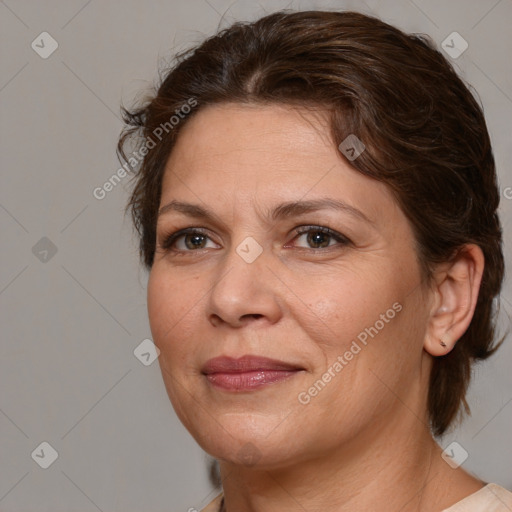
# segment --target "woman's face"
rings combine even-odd
[[[428,367],[422,346],[428,317],[411,228],[387,187],[353,170],[329,137],[326,117],[281,106],[224,104],[204,108],[184,127],[165,169],[157,228],[157,249],[148,285],[148,306],[150,323],[167,392],[181,421],[205,451],[220,459],[270,468],[327,454],[358,439],[378,436],[384,424],[397,423],[400,417],[424,414]],[[214,357],[227,356],[235,359],[249,355],[287,362],[295,371],[233,374],[224,369],[205,375],[205,364]],[[164,244],[168,235],[187,228],[201,231],[177,237],[172,244]],[[166,207],[172,201],[193,204],[196,209]],[[316,208],[298,205],[313,201],[326,201]],[[200,215],[199,208],[211,213],[210,218]],[[329,227],[335,234],[322,233]],[[280,208],[284,203],[297,205]]]

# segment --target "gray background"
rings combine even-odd
[[[374,15],[407,31],[428,33],[439,46],[452,31],[459,31],[470,47],[455,61],[456,69],[479,92],[492,138],[503,196],[501,210],[506,239],[505,254],[511,262],[512,200],[511,148],[512,78],[510,73],[512,0],[440,0],[339,2],[198,0],[104,1],[95,0],[49,1],[7,0],[0,2],[1,52],[0,108],[1,112],[1,164],[0,223],[2,242],[0,289],[2,337],[0,368],[0,509],[4,511],[183,511],[204,506],[216,494],[207,479],[207,458],[177,419],[168,400],[157,363],[145,367],[132,353],[142,340],[151,337],[146,312],[145,284],[148,276],[138,266],[136,241],[123,211],[129,188],[127,178],[102,200],[94,199],[92,189],[99,187],[120,167],[113,150],[120,130],[119,105],[122,98],[130,106],[135,92],[157,80],[157,69],[176,52],[238,19],[252,19],[281,8],[354,9]],[[444,447],[456,439],[470,454],[463,466],[484,479],[512,488],[512,445],[509,434],[512,416],[511,340],[510,335],[497,356],[477,368],[469,399],[474,415],[439,442]],[[30,455],[45,440],[58,452],[58,459],[47,469],[42,469]],[[45,30],[58,42],[58,49],[45,60],[30,45]],[[509,276],[503,294],[502,326],[509,324],[512,310],[511,280]]]

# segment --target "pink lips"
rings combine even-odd
[[[203,367],[202,372],[211,384],[224,390],[239,391],[256,389],[266,385],[287,379],[304,369],[285,362],[257,356],[244,356],[238,359],[234,359],[226,356],[221,356],[209,360]]]

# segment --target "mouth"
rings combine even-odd
[[[272,384],[286,380],[304,370],[302,367],[289,363],[258,356],[246,356],[236,359],[225,356],[221,356],[210,360],[203,366],[202,371],[211,385],[217,388],[229,391],[244,391],[257,389]]]

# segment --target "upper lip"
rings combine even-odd
[[[287,371],[300,370],[304,369],[294,364],[259,356],[246,355],[236,359],[226,356],[216,357],[207,361],[202,369],[202,374],[223,373],[239,373],[262,370],[278,370]]]

